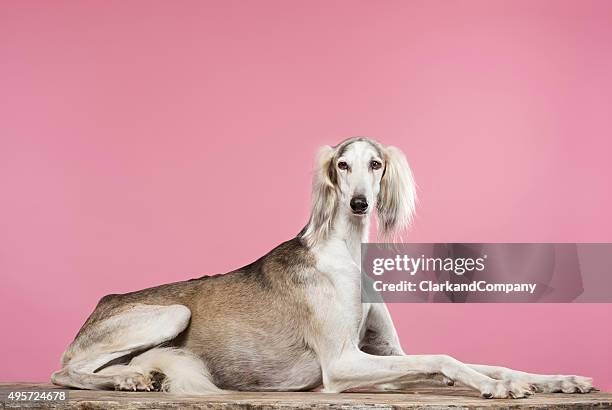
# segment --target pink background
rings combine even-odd
[[[406,151],[419,185],[420,201],[411,241],[612,241],[611,143],[612,127],[612,2],[606,1],[345,1],[222,1],[0,2],[0,309],[0,380],[45,380],[58,366],[60,355],[101,296],[233,269],[249,262],[298,232],[307,220],[312,158],[318,146],[354,135],[370,135]],[[394,305],[391,309],[406,350],[415,353],[448,353],[464,361],[500,364],[536,372],[593,375],[600,387],[612,389],[611,305]]]

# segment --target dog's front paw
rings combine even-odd
[[[552,376],[544,381],[535,384],[536,391],[546,393],[586,393],[597,390],[593,386],[591,378],[580,376]]]
[[[598,390],[593,386],[593,382],[592,378],[585,377],[581,376],[570,376],[568,381],[566,381],[566,387],[573,388],[573,392],[578,393],[586,393]],[[563,392],[568,392],[562,389]]]
[[[533,394],[533,387],[528,383],[513,381],[508,381],[496,380],[491,386],[481,391],[481,396],[485,398],[511,398],[515,399],[522,398],[527,398]]]

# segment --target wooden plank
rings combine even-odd
[[[41,383],[0,383],[2,409],[23,408],[66,409],[155,409],[163,408],[176,409],[213,409],[232,408],[266,410],[278,410],[301,409],[320,410],[374,409],[378,410],[393,409],[523,409],[589,409],[593,408],[606,409],[612,408],[612,393],[597,392],[586,394],[537,394],[528,399],[504,400],[482,399],[473,391],[460,387],[442,387],[427,385],[416,385],[412,388],[403,392],[367,393],[362,392],[335,394],[312,392],[289,393],[281,392],[257,393],[239,392],[210,396],[176,396],[164,393],[152,392],[126,392],[104,391],[69,390],[69,400],[65,402],[54,402],[12,401],[7,399],[7,392],[12,391],[62,390],[55,385]]]

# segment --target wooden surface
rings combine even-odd
[[[585,394],[537,394],[528,399],[504,400],[482,399],[475,392],[459,387],[441,387],[418,385],[404,392],[388,393],[353,393],[331,394],[313,392],[293,393],[235,393],[211,396],[175,396],[163,393],[69,390],[69,400],[65,402],[53,402],[11,401],[7,399],[7,392],[14,391],[59,390],[55,385],[24,383],[15,384],[0,383],[0,401],[2,409],[23,408],[92,409],[157,409],[161,408],[180,409],[217,409],[228,408],[278,410],[293,409],[340,409],[344,410],[353,409],[456,409],[469,408],[486,409],[612,409],[612,394],[601,392]]]

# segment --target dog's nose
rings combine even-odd
[[[367,200],[364,195],[360,195],[352,198],[350,202],[351,209],[356,213],[363,213],[367,210],[368,206],[368,204]]]

